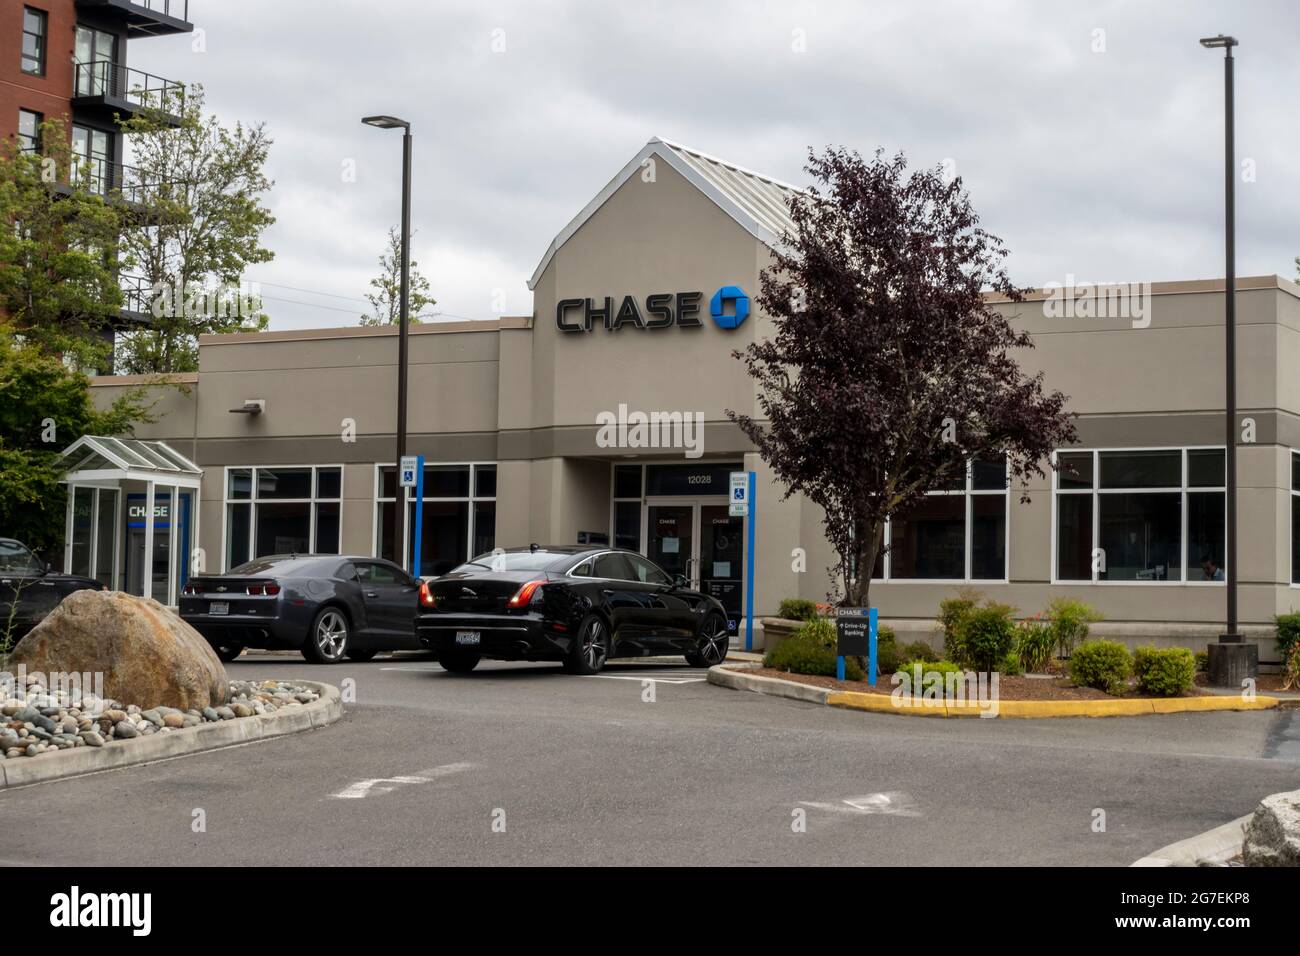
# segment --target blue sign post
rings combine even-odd
[[[423,455],[418,455],[417,460],[417,469],[415,489],[415,496],[414,547],[413,560],[414,576],[419,580],[422,572],[422,563],[421,546],[422,538],[423,484],[425,460]]]
[[[746,583],[745,587],[746,603],[746,635],[745,646],[746,652],[751,652],[753,647],[754,572],[755,564],[755,510],[756,472],[749,471],[747,477],[748,484],[747,535]]]
[[[837,647],[836,678],[843,682],[846,677],[845,656],[866,656],[868,660],[868,681],[873,687],[877,681],[877,658],[878,610],[874,607],[866,609],[840,607],[836,612]],[[863,628],[863,617],[868,625]]]

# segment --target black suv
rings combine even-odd
[[[103,590],[101,583],[89,577],[54,572],[48,563],[40,559],[25,545],[14,539],[0,538],[0,643],[7,637],[10,643],[15,643],[54,609],[68,594],[81,589]]]

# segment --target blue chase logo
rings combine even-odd
[[[725,330],[735,329],[743,323],[750,313],[750,304],[749,297],[739,286],[727,285],[720,288],[713,296],[710,302],[710,313],[716,325]]]

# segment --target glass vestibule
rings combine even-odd
[[[63,570],[92,578],[106,586],[173,604],[193,565],[190,556],[199,552],[191,546],[197,539],[197,497],[202,470],[162,442],[84,435],[64,451],[60,459],[68,491]]]

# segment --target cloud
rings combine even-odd
[[[807,147],[842,143],[863,151],[903,149],[917,166],[953,160],[988,228],[1006,240],[1016,281],[1039,284],[1071,274],[1108,279],[1196,278],[1222,275],[1222,56],[1198,47],[1197,37],[1226,31],[1238,36],[1238,154],[1256,163],[1256,179],[1238,187],[1238,272],[1293,274],[1300,198],[1291,158],[1300,152],[1300,131],[1290,122],[1300,71],[1293,49],[1300,11],[1281,0],[1226,8],[1212,3],[1051,5],[1031,2],[741,3],[452,3],[409,0],[195,2],[190,6],[207,50],[195,53],[190,36],[134,41],[132,64],[170,78],[206,84],[209,106],[224,120],[265,121],[273,138],[271,206],[278,220],[266,238],[278,257],[248,277],[263,284],[275,328],[353,324],[390,225],[400,217],[400,134],[362,127],[361,115],[390,111],[411,120],[414,130],[413,251],[447,314],[488,318],[502,289],[511,314],[531,311],[525,283],[553,236],[654,135],[665,136],[798,184]],[[343,182],[343,162],[356,161],[356,182]]]

